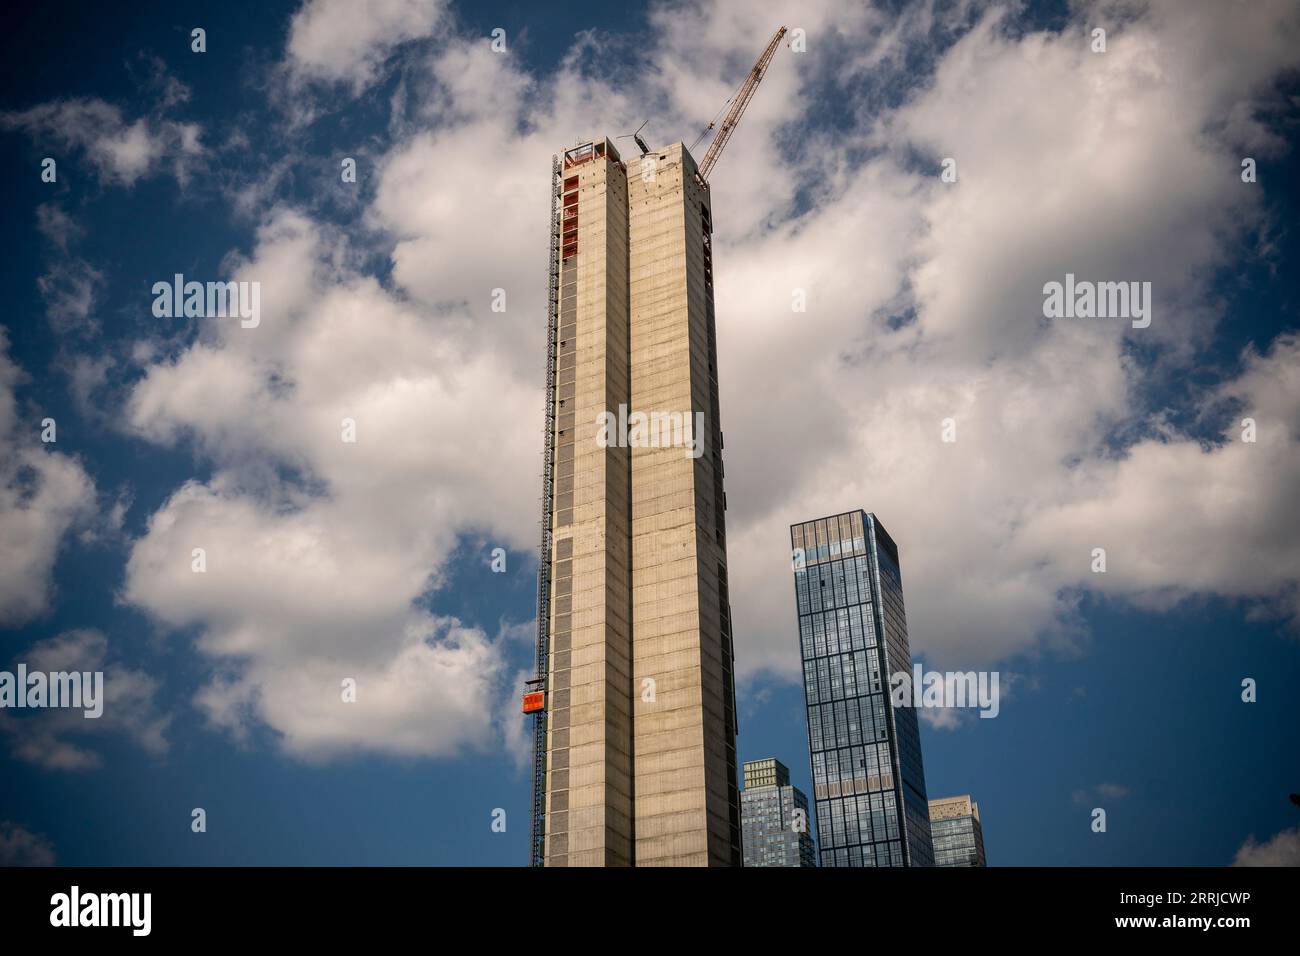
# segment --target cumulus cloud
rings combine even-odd
[[[730,576],[741,674],[797,672],[788,524],[859,506],[876,512],[900,544],[913,645],[933,668],[969,667],[1081,637],[1075,606],[1083,590],[1162,607],[1195,593],[1247,598],[1292,616],[1300,564],[1287,488],[1294,487],[1300,390],[1293,337],[1244,355],[1229,380],[1191,394],[1192,433],[1152,406],[1150,396],[1194,367],[1221,317],[1210,283],[1269,223],[1264,185],[1239,182],[1239,147],[1278,148],[1263,118],[1274,80],[1300,62],[1297,18],[1288,4],[1204,5],[1078,6],[1060,32],[1024,32],[1000,6],[916,7],[901,19],[837,4],[721,4],[653,9],[650,36],[633,51],[604,35],[584,34],[553,71],[540,75],[450,27],[401,84],[366,211],[347,239],[319,213],[280,207],[265,215],[254,254],[233,264],[233,277],[263,281],[263,324],[253,331],[215,320],[182,353],[149,360],[128,405],[131,429],[151,442],[192,444],[214,467],[212,478],[177,488],[132,549],[126,596],[170,625],[197,627],[200,647],[225,668],[202,699],[214,722],[237,728],[262,720],[305,756],[365,747],[431,755],[481,743],[500,669],[497,642],[435,613],[446,558],[462,534],[486,531],[515,549],[535,545],[549,156],[581,136],[635,129],[651,110],[656,141],[690,140],[729,94],[779,21],[807,29],[809,54],[781,51],[713,179],[721,389],[728,475]],[[384,5],[367,29],[350,33],[344,6],[313,1],[293,19],[286,62],[299,79],[369,86],[400,45],[444,23],[433,8]],[[1156,308],[1149,330],[1119,322],[1043,319],[1042,286],[1070,272],[1082,278],[1152,281]],[[377,687],[390,723],[331,716],[342,677]],[[490,675],[433,715],[421,701],[469,661]],[[1110,22],[1108,53],[1091,53],[1085,24]],[[1259,420],[1258,442],[1245,443],[1224,409]],[[958,183],[939,181],[942,158],[957,159]],[[1092,548],[1107,548],[1108,573],[1091,573]],[[192,548],[206,548],[207,574],[191,572]],[[390,256],[382,282],[371,273],[375,250]],[[356,444],[339,440],[344,417],[357,422]],[[941,441],[943,419],[956,420],[957,442]],[[506,290],[507,311],[490,310],[496,288]],[[825,104],[834,101],[858,119],[850,126]],[[902,74],[919,62],[933,75]]]
[[[531,767],[533,756],[533,744],[534,718],[520,712],[518,696],[511,694],[502,699],[500,721],[504,738],[505,751],[517,769],[522,770]],[[510,686],[523,688],[527,682],[535,677],[534,670],[516,671]]]
[[[45,837],[35,834],[11,821],[2,821],[0,825],[0,866],[52,866],[55,862],[55,854],[53,846]]]
[[[82,709],[66,708],[0,712],[0,732],[8,738],[10,753],[14,758],[53,770],[78,771],[102,767],[102,756],[88,745],[85,740],[105,734],[123,735],[151,754],[160,755],[167,751],[166,733],[171,719],[155,703],[159,683],[145,672],[110,660],[107,637],[95,629],[78,629],[36,643],[13,663],[24,662],[29,672],[103,672],[103,711],[99,718],[87,718]]]
[[[437,23],[445,5],[441,0],[363,0],[360,6],[350,0],[309,0],[295,14],[291,22],[287,50],[287,62],[293,74],[304,80],[347,83],[358,91],[370,84],[395,48],[405,42],[427,36]]]
[[[176,121],[155,115],[128,120],[117,106],[99,98],[83,97],[48,102],[26,110],[0,113],[0,129],[18,130],[28,133],[36,143],[48,150],[75,150],[83,152],[94,168],[101,182],[129,186],[141,178],[151,174],[167,159],[182,184],[202,152],[201,129],[197,124]]]
[[[8,356],[8,335],[0,328],[0,446],[6,450],[0,458],[0,626],[16,627],[46,612],[51,595],[53,567],[65,535],[74,528],[86,525],[94,516],[95,494],[94,483],[77,458],[57,451],[57,444],[41,442],[42,415],[20,413],[14,389],[24,380],[24,374]]]
[[[1282,866],[1293,867],[1300,866],[1300,828],[1292,828],[1281,831],[1262,844],[1257,843],[1253,835],[1247,838],[1234,857],[1233,866]]]
[[[533,263],[546,238],[542,201],[548,157],[575,136],[633,128],[649,102],[657,105],[652,128],[671,140],[712,114],[768,37],[768,19],[803,25],[813,54],[780,52],[712,183],[717,233],[720,374],[727,449],[731,564],[740,671],[796,672],[787,525],[800,519],[861,506],[877,512],[902,547],[914,647],[943,667],[984,664],[1048,642],[1069,645],[1081,637],[1074,607],[1084,588],[1160,606],[1197,592],[1262,600],[1291,615],[1300,561],[1285,534],[1264,535],[1263,525],[1287,529],[1294,518],[1283,493],[1300,452],[1281,427],[1299,395],[1286,375],[1297,359],[1289,340],[1243,358],[1241,378],[1195,396],[1205,407],[1270,401],[1271,445],[1247,445],[1228,427],[1213,441],[1169,427],[1148,409],[1148,391],[1193,365],[1220,316],[1209,288],[1215,269],[1243,253],[1250,230],[1268,227],[1261,190],[1242,189],[1234,148],[1268,134],[1256,116],[1274,78],[1295,63],[1296,18],[1281,4],[1255,6],[1244,20],[1207,6],[1184,18],[1162,3],[1114,21],[1107,55],[1092,54],[1082,24],[1112,14],[1106,6],[1083,8],[1063,32],[1017,33],[1005,8],[919,11],[897,19],[827,3],[755,16],[751,6],[656,7],[652,35],[624,71],[606,38],[582,37],[552,77],[534,77],[478,40],[446,42],[425,87],[408,86],[433,126],[400,139],[381,161],[370,223],[394,236],[392,279],[419,302],[457,317],[447,333],[498,356],[497,375],[530,384],[541,341],[544,289]],[[1066,275],[1153,282],[1157,314],[1151,328],[1042,318],[1043,284]],[[923,54],[934,58],[934,78],[891,106],[873,72]],[[859,126],[825,128],[815,94],[831,83]],[[1228,535],[1233,543],[1210,558],[1187,542]],[[1090,573],[1091,549],[1106,546],[1112,564],[1106,577]],[[491,314],[487,289],[506,288],[511,312]],[[1259,56],[1239,58],[1216,50],[1224,35],[1237,53],[1259,38]],[[957,158],[959,183],[940,182],[939,161]],[[515,109],[477,90],[516,90]],[[943,419],[957,421],[958,442],[940,441]],[[1153,365],[1134,359],[1138,344],[1158,355]],[[792,312],[794,293],[807,295],[808,312]]]
[[[527,459],[537,437],[535,389],[496,376],[491,355],[466,352],[436,316],[414,308],[373,280],[348,270],[343,239],[298,213],[281,209],[263,227],[256,251],[235,276],[263,282],[261,325],[251,330],[218,319],[180,356],[151,365],[133,392],[127,415],[137,434],[163,444],[189,440],[215,463],[210,481],[186,483],[152,516],[127,565],[126,597],[172,626],[200,625],[199,648],[224,665],[199,702],[215,723],[239,732],[258,719],[281,733],[285,749],[310,758],[364,746],[402,754],[447,754],[494,739],[502,653],[481,630],[433,613],[422,598],[439,584],[459,531],[476,526],[508,546],[522,549],[537,495],[529,480],[502,465]],[[339,686],[346,677],[357,680],[358,703],[343,704]],[[194,572],[194,548],[204,551],[205,572]]]
[[[938,59],[933,82],[882,115],[861,138],[868,159],[837,174],[810,210],[781,219],[767,234],[723,245],[717,256],[720,359],[733,535],[730,544],[740,667],[795,671],[792,589],[770,586],[788,577],[788,523],[856,507],[875,511],[901,546],[912,647],[940,666],[981,664],[1050,642],[1076,641],[1075,600],[1084,588],[1145,601],[1204,593],[1269,600],[1290,593],[1300,575],[1300,557],[1285,536],[1297,518],[1286,498],[1300,453],[1286,426],[1300,400],[1291,341],[1243,359],[1242,377],[1222,387],[1250,405],[1268,402],[1272,445],[1243,443],[1231,427],[1211,443],[1167,425],[1143,397],[1163,377],[1183,374],[1219,318],[1207,285],[1216,267],[1242,252],[1246,231],[1264,224],[1259,192],[1244,191],[1231,142],[1204,132],[1236,105],[1268,94],[1268,81],[1295,64],[1296,17],[1284,4],[1257,5],[1245,24],[1209,5],[1184,18],[1155,3],[1146,15],[1115,22],[1106,55],[1091,54],[1081,25],[1104,15],[1088,7],[1061,33],[1016,34],[993,9]],[[1152,281],[1157,308],[1151,329],[1134,330],[1122,322],[1043,319],[1042,285],[1071,272],[1083,278]],[[1214,53],[1220,30],[1240,46],[1259,34],[1257,57]],[[938,175],[944,157],[957,159],[958,183],[944,184]],[[1108,551],[1108,574],[1091,574],[1092,548]],[[793,289],[807,290],[808,313],[791,314]],[[719,234],[726,237],[729,209],[714,201]],[[1134,359],[1138,345],[1160,356],[1151,366]],[[1193,78],[1194,51],[1215,65]],[[956,422],[956,443],[940,440],[946,418]],[[1223,396],[1207,391],[1195,398],[1209,408]],[[840,156],[856,145],[852,132],[842,135]],[[791,176],[813,166],[797,157]]]

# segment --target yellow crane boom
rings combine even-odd
[[[702,182],[707,180],[708,176],[735,129],[764,75],[781,40],[788,30],[783,25],[774,35],[748,75],[735,98],[733,105],[698,168],[698,174]]]

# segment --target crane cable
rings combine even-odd
[[[693,153],[695,149],[703,139],[707,136],[708,132],[714,129],[718,119],[728,108],[743,89],[748,78],[748,75],[744,81],[743,79],[731,97],[727,99],[703,131],[691,145],[688,150]]]

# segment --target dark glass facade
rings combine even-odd
[[[816,853],[811,833],[812,819],[806,796],[801,791],[790,784],[788,769],[774,757],[744,763],[745,788],[741,793],[743,859],[745,867],[816,867]]]
[[[932,866],[934,859],[916,710],[891,706],[889,674],[911,671],[898,549],[873,514],[855,511],[790,526],[818,842],[821,866]]]

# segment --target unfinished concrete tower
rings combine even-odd
[[[732,642],[727,574],[708,188],[698,180],[694,159],[681,143],[623,162],[607,138],[572,148],[556,166],[548,373],[548,428],[539,601],[538,673],[545,702],[538,701],[532,857],[535,866],[741,865]]]

